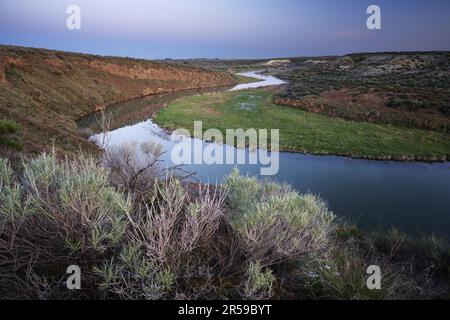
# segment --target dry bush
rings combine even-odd
[[[223,203],[225,198],[223,193],[211,193],[208,187],[200,186],[199,196],[193,199],[177,179],[170,177],[162,181],[156,182],[153,197],[142,211],[128,216],[130,223],[130,229],[127,235],[127,244],[123,249],[118,260],[114,258],[95,271],[103,278],[102,289],[117,294],[122,298],[145,299],[154,299],[182,297],[187,298],[206,297],[206,292],[212,290],[208,286],[209,278],[221,271],[208,264],[208,255],[214,255],[210,245],[217,235],[220,225],[223,221],[224,213]]]
[[[111,146],[103,155],[103,166],[109,169],[110,173],[110,180],[111,184],[128,193],[134,196],[138,196],[150,192],[158,178],[162,175],[162,170],[159,164],[162,153],[162,146],[151,142],[139,145],[135,144],[125,144],[121,146]]]

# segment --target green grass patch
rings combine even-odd
[[[17,123],[15,121],[9,120],[1,120],[0,118],[0,145],[1,145],[18,150],[22,149],[22,145],[18,139],[15,135],[21,130],[21,126]]]
[[[194,121],[203,121],[203,131],[214,127],[225,133],[226,129],[248,128],[263,129],[280,129],[280,150],[285,151],[291,151],[324,154],[346,155],[364,158],[418,160],[441,160],[447,158],[450,154],[450,138],[447,134],[417,129],[350,121],[334,118],[297,109],[275,105],[272,101],[273,93],[269,90],[254,89],[242,91],[203,95],[184,98],[171,104],[165,109],[160,111],[156,118],[156,122],[169,129],[185,128],[193,132]]]
[[[236,75],[236,77],[238,81],[239,85],[240,84],[250,83],[259,82],[263,80],[257,78],[251,77],[240,75]]]

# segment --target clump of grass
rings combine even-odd
[[[414,238],[394,229],[389,231],[363,233],[354,226],[350,225],[343,225],[333,231],[334,245],[330,247],[326,254],[319,259],[311,260],[300,260],[296,275],[304,285],[300,288],[301,294],[310,299],[379,300],[394,299],[428,299],[437,298],[444,299],[448,298],[448,284],[449,274],[448,269],[450,254],[448,243],[442,239],[435,236],[430,236]],[[381,288],[377,290],[368,290],[367,281],[369,275],[367,271],[369,266],[379,266],[381,273]]]
[[[304,261],[300,262],[301,266],[298,270],[298,277],[304,284],[301,290],[303,295],[309,299],[366,300],[405,299],[419,296],[414,278],[408,278],[394,266],[382,258],[370,252],[363,254],[359,253],[357,249],[348,244],[341,247],[332,247],[324,258],[306,262]],[[370,289],[367,285],[367,280],[370,274],[367,273],[368,267],[373,265],[379,267],[381,271],[381,289]]]
[[[99,285],[99,290],[105,294],[112,293],[123,299],[142,299],[153,300],[166,298],[173,288],[175,280],[175,276],[169,269],[160,270],[157,265],[145,256],[145,251],[142,246],[130,244],[126,244],[122,249],[118,258],[113,258],[109,261],[105,261],[101,266],[94,267],[94,272],[102,279]]]
[[[263,270],[261,264],[258,262],[254,263],[252,262],[249,266],[247,272],[247,279],[245,287],[245,297],[251,300],[257,300],[270,299],[273,295],[273,284],[276,280],[271,270]]]

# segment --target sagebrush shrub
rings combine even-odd
[[[83,251],[91,249],[102,252],[119,243],[125,231],[128,222],[127,215],[131,210],[131,199],[117,191],[109,184],[109,172],[105,168],[97,166],[93,159],[80,157],[76,160],[58,163],[53,155],[44,155],[24,165],[24,173],[23,184],[28,196],[36,210],[35,214],[36,218],[43,217],[55,227],[55,231],[71,251]]]
[[[312,254],[318,252],[327,245],[327,236],[332,227],[334,217],[321,200],[312,195],[300,195],[292,190],[289,186],[270,183],[259,182],[256,178],[241,176],[236,169],[228,178],[225,183],[228,190],[228,202],[231,210],[229,221],[230,225],[240,236],[250,261],[259,261],[264,264],[268,265],[305,254]]]

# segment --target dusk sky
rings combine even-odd
[[[450,50],[450,1],[446,0],[225,0],[129,0],[125,1],[97,0],[0,0],[0,43],[89,53],[147,58],[260,58],[340,54],[367,51],[433,50]],[[366,26],[366,9],[371,4],[380,5],[382,12],[382,30],[368,30]],[[81,30],[70,30],[66,28],[67,6],[75,4],[81,8]]]

